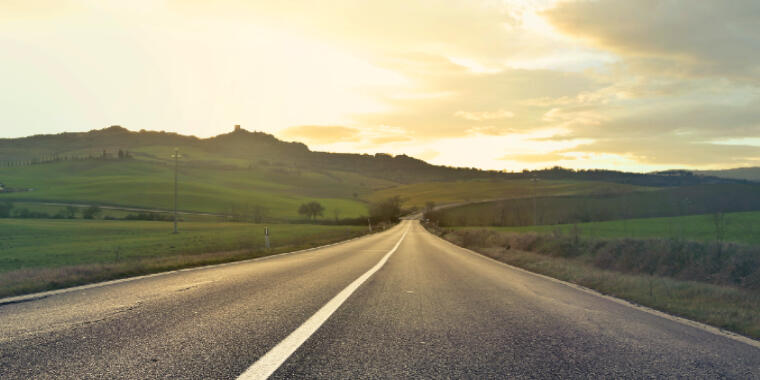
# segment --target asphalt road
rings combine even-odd
[[[296,334],[303,338],[275,366],[272,378],[622,378],[668,377],[691,378],[760,378],[760,345],[751,345],[506,266],[452,245],[426,232],[416,221],[406,221],[389,231],[322,249],[254,261],[171,273],[72,291],[0,305],[0,379],[31,378],[144,378],[232,379],[255,370],[256,365],[275,355]]]

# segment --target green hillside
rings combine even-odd
[[[484,200],[508,199],[532,197],[534,194],[538,196],[563,196],[585,194],[603,194],[608,195],[650,190],[651,188],[622,184],[586,181],[551,180],[543,181],[517,180],[472,180],[468,181],[428,182],[404,185],[374,191],[367,198],[373,201],[397,195],[401,197],[405,206],[423,208],[426,203],[431,201],[439,204],[463,203]]]
[[[708,184],[694,186],[661,188],[644,191],[581,194],[568,196],[539,196],[535,200],[531,197],[470,204],[437,211],[432,216],[443,226],[524,226],[536,224],[545,225],[626,219],[693,215],[720,212],[760,211],[760,184]]]
[[[0,190],[0,201],[78,203],[167,210],[172,208],[174,167],[171,156],[176,148],[182,156],[179,162],[179,210],[225,214],[263,214],[269,221],[292,221],[304,219],[297,211],[302,203],[316,201],[325,206],[324,218],[356,218],[366,215],[368,203],[396,195],[401,196],[407,206],[421,207],[430,201],[440,204],[490,199],[523,198],[536,194],[543,196],[590,194],[618,194],[648,189],[647,184],[664,187],[696,183],[731,183],[735,181],[680,173],[652,174],[628,173],[600,170],[575,171],[559,168],[517,173],[437,166],[405,155],[328,153],[312,151],[302,143],[281,141],[271,135],[237,128],[232,132],[205,139],[172,133],[149,131],[132,132],[122,127],[115,126],[83,133],[67,133],[0,140],[0,182],[5,190]]]
[[[721,178],[736,179],[747,180],[751,181],[760,182],[760,167],[748,167],[746,168],[733,168],[735,169],[697,171],[695,172],[703,175],[712,176]]]
[[[324,205],[330,215],[336,210],[340,210],[340,217],[348,218],[366,215],[366,205],[358,199],[358,194],[393,184],[386,181],[362,177],[349,173],[303,171],[279,168],[256,167],[252,168],[195,166],[184,163],[179,167],[179,206],[180,210],[220,213],[233,213],[241,209],[259,206],[266,208],[270,217],[278,219],[298,219],[297,209],[300,204],[312,200],[317,200]],[[33,190],[0,194],[0,200],[27,200],[97,204],[162,209],[171,209],[173,202],[173,167],[164,163],[134,159],[130,160],[93,160],[69,161],[25,166],[0,168],[0,181],[9,188]]]

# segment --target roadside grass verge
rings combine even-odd
[[[581,285],[600,292],[672,314],[718,327],[758,339],[760,335],[760,289],[750,276],[744,287],[728,285],[722,280],[709,276],[702,281],[690,280],[688,270],[675,271],[676,278],[658,274],[656,267],[649,274],[631,269],[639,264],[634,261],[631,268],[608,260],[605,265],[595,260],[593,254],[579,250],[572,254],[560,255],[559,251],[539,253],[541,244],[532,243],[532,247],[519,244],[509,245],[510,239],[533,241],[536,235],[499,233],[485,230],[454,230],[438,231],[432,230],[453,243],[473,250],[502,262],[555,278]],[[560,240],[553,240],[554,246],[561,246]],[[752,269],[760,273],[754,262]],[[637,244],[645,250],[646,245]],[[723,268],[731,266],[727,262]],[[708,283],[713,280],[719,283]],[[548,236],[546,241],[552,242]]]
[[[270,250],[264,248],[264,224],[187,222],[180,225],[180,234],[172,235],[172,224],[167,222],[142,221],[52,220],[0,219],[0,297],[53,289],[137,275],[252,258],[324,245],[362,235],[367,227],[322,225],[270,224]]]

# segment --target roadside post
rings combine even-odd
[[[269,231],[269,230],[268,226],[265,226],[265,247],[268,251],[270,248]]]
[[[372,230],[371,220],[369,217],[368,220],[368,225],[369,231],[371,234]]]

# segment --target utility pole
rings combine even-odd
[[[173,234],[178,234],[178,225],[177,227],[178,219],[177,213],[178,195],[178,159],[182,156],[179,153],[177,148],[175,148],[174,153],[171,157],[174,158],[175,163],[174,168],[174,216],[173,214],[174,227]]]

